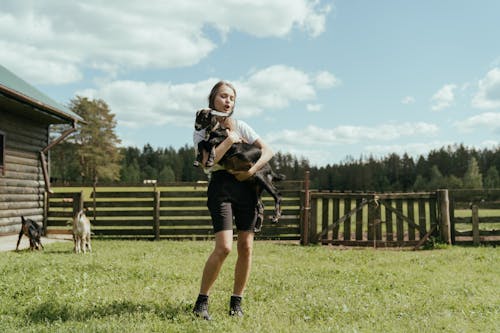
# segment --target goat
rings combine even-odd
[[[87,248],[90,252],[92,251],[91,246],[91,227],[89,219],[86,216],[82,209],[75,217],[73,220],[73,230],[74,252],[79,253],[81,252],[86,253]]]
[[[19,236],[16,247],[17,252],[23,234],[29,238],[30,246],[30,250],[34,250],[44,249],[40,239],[42,234],[42,227],[31,219],[25,219],[24,216],[21,216],[22,222],[21,230]]]

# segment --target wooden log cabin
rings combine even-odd
[[[45,203],[46,192],[50,191],[50,185],[47,158],[48,150],[76,129],[77,123],[84,121],[79,116],[50,98],[14,74],[0,64],[0,234],[19,233],[21,223],[21,216],[31,219],[42,225],[44,221]],[[49,132],[51,124],[69,124],[73,127],[51,142],[49,142]]]

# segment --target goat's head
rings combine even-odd
[[[203,109],[201,109],[196,112],[195,127],[196,130],[198,131],[202,129],[205,129],[209,131],[216,125],[217,121],[215,117],[211,114],[212,110],[207,108]]]

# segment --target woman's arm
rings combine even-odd
[[[215,155],[214,164],[218,163],[225,153],[229,150],[233,143],[237,143],[241,142],[241,139],[237,133],[233,131],[227,129],[228,137],[215,148]]]
[[[268,163],[274,154],[272,150],[263,140],[259,138],[253,144],[261,149],[261,156],[253,166],[247,171],[238,171],[233,173],[237,180],[243,181],[251,177],[267,163]]]

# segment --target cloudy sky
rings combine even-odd
[[[103,99],[110,107],[118,122],[117,132],[124,146],[179,147],[192,144],[194,111],[207,105],[207,96],[212,85],[221,79],[234,83],[238,94],[234,116],[248,122],[274,150],[306,158],[314,165],[320,166],[343,161],[349,156],[356,159],[371,156],[382,157],[390,153],[426,154],[432,149],[459,143],[478,148],[492,148],[500,145],[500,0],[427,0],[411,1],[389,0],[162,0],[138,1],[2,0],[0,4],[0,63],[65,106],[77,95]]]

